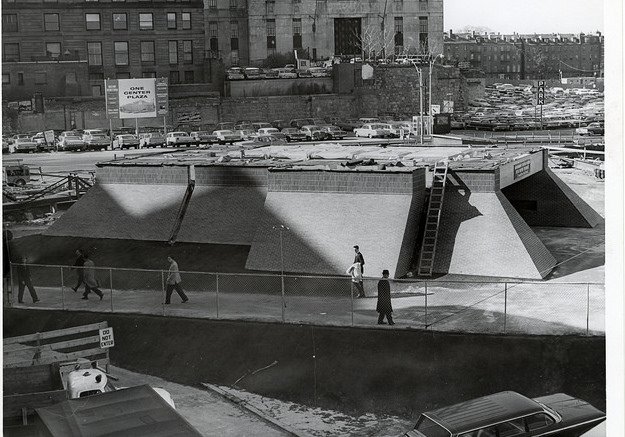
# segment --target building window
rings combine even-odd
[[[428,17],[419,17],[419,37],[420,51],[426,53],[429,51],[428,48],[429,47],[428,42]]]
[[[231,51],[238,51],[239,47],[239,25],[237,21],[231,21],[230,23],[231,45]]]
[[[152,30],[153,28],[153,14],[151,13],[140,13],[139,16],[139,26],[140,30]]]
[[[154,41],[141,41],[140,45],[140,49],[141,63],[146,64],[154,64],[155,60],[155,45]]]
[[[403,10],[403,0],[394,0],[394,7],[395,11],[400,12],[404,11]]]
[[[238,0],[230,0],[229,5],[230,9],[237,9],[238,5]]]
[[[16,62],[20,60],[19,47],[19,43],[4,43],[3,48],[3,61]]]
[[[128,72],[120,72],[116,73],[116,79],[130,79],[130,73]]]
[[[142,77],[145,78],[156,78],[156,72],[142,72]]]
[[[87,45],[88,57],[88,61],[89,65],[94,66],[102,66],[102,46],[101,42],[88,42]]]
[[[125,65],[129,65],[128,42],[114,42],[114,49],[115,65],[121,66]]]
[[[61,44],[59,43],[46,43],[46,57],[55,58],[59,58],[59,57],[61,53]]]
[[[6,85],[10,84],[10,74],[6,73],[3,73],[2,76],[2,84],[5,85]]]
[[[296,18],[298,19],[293,19],[292,28],[293,26],[293,48],[296,49],[301,49],[302,47],[302,27],[301,18]]]
[[[273,14],[275,10],[275,1],[273,0],[267,0],[266,5],[266,10],[267,14]]]
[[[267,49],[273,49],[275,53],[276,45],[276,24],[274,19],[268,19],[266,22],[267,44]]]
[[[185,30],[191,29],[191,13],[187,13],[183,12],[181,15],[182,25],[182,29]]]
[[[24,85],[24,76],[22,72],[19,72],[17,73],[18,77],[18,85]]]
[[[16,32],[18,31],[18,27],[17,14],[3,14],[2,17],[2,30],[6,32]],[[58,14],[53,14],[57,15],[58,18]]]
[[[193,63],[193,56],[192,41],[190,40],[184,40],[183,43],[183,62],[186,63]]]
[[[239,64],[239,54],[238,50],[232,50],[230,56],[231,64],[236,66],[237,65]]]
[[[394,20],[394,43],[395,47],[402,47],[404,46],[403,29],[403,17],[395,17]]]
[[[127,14],[125,13],[114,13],[112,17],[113,19],[113,29],[116,30],[127,30]]]
[[[46,73],[44,72],[35,72],[35,84],[37,85],[41,85],[46,84],[47,80]]]
[[[185,71],[184,74],[184,79],[185,83],[194,83],[194,71]]]
[[[47,31],[59,31],[60,29],[59,18],[59,14],[53,13],[47,13],[45,14],[44,15],[44,30]]]
[[[100,85],[91,85],[91,90],[93,98],[94,97],[98,97],[102,95],[102,86]]]
[[[175,12],[173,13],[167,13],[167,29],[176,29],[177,27],[177,21],[176,14]]]
[[[178,62],[178,52],[177,41],[169,41],[168,48],[169,46],[169,64],[177,64]]]
[[[101,29],[100,22],[100,14],[98,13],[89,13],[85,14],[86,25],[86,29],[89,30],[99,30]]]
[[[216,52],[219,50],[218,45],[218,23],[216,22],[209,22],[209,40],[210,50]]]
[[[92,81],[100,80],[104,80],[104,76],[103,73],[89,73],[89,80]]]
[[[208,8],[211,9],[216,9],[217,7],[217,0],[209,0],[208,3]]]
[[[175,84],[179,83],[179,72],[177,71],[170,71],[169,76],[169,80],[170,84]]]

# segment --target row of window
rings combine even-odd
[[[501,51],[508,51],[520,49],[520,45],[481,45],[477,46],[474,44],[466,44],[460,45],[451,43],[450,44],[445,43],[446,48],[452,51],[464,51],[476,49],[481,49],[481,51],[488,51],[492,52]],[[559,52],[575,52],[581,49],[586,51],[596,49],[592,46],[588,46],[570,45],[566,46],[558,45],[553,45],[551,46],[545,46],[538,48],[535,46],[529,46],[528,50],[538,50],[550,52],[552,51]],[[599,49],[599,45],[595,47]]]
[[[60,14],[56,13],[43,13],[44,31],[57,31],[61,30]],[[18,32],[18,18],[17,14],[2,14],[3,32]],[[128,30],[128,13],[112,13],[112,26],[113,30]],[[101,13],[85,13],[86,30],[101,30]],[[154,13],[139,13],[139,30],[154,30]],[[179,29],[177,12],[168,12],[166,15],[166,28],[172,30]],[[191,29],[191,12],[181,12],[180,28],[184,30]],[[68,23],[70,25],[74,27],[75,23]]]
[[[191,40],[185,40],[181,41],[167,41],[168,63],[172,65],[180,63],[179,55],[182,54],[182,63],[189,64],[193,64],[193,45]],[[118,66],[125,66],[130,65],[130,60],[129,43],[126,41],[113,41],[114,64]],[[142,64],[155,64],[156,56],[156,41],[140,41],[139,59]],[[88,64],[92,66],[103,66],[103,59],[102,42],[87,42]],[[3,43],[3,61],[10,62],[15,62],[20,61],[20,52],[19,43]],[[62,50],[60,42],[49,42],[45,43],[46,56],[54,59],[60,57]]]

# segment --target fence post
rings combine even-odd
[[[60,267],[60,271],[61,287],[61,296],[62,310],[64,310],[65,309],[64,304],[64,282],[63,267]]]
[[[219,318],[219,276],[220,275],[216,274],[216,316],[218,320]]]
[[[113,275],[112,268],[110,268],[109,271],[110,288],[111,304],[111,312],[115,311],[114,310],[113,305]]]
[[[503,331],[505,335],[507,332],[507,290],[508,292],[507,282],[505,282],[504,285],[505,285],[504,296],[504,326]]]
[[[425,292],[425,320],[424,318],[425,329],[429,328],[428,327],[427,323],[428,309],[428,291],[427,282],[426,280],[424,284]]]
[[[282,271],[281,278],[281,300],[282,298],[281,305],[282,321],[284,324],[285,320],[285,309],[286,305],[285,298],[285,281],[284,274]]]
[[[161,304],[162,308],[162,315],[165,316],[165,282],[164,271],[161,271],[161,276],[162,294],[161,298],[162,300]]]
[[[588,337],[589,333],[589,314],[590,294],[590,283],[587,283],[587,302],[586,321],[587,328],[586,330],[586,334]]]
[[[351,311],[351,326],[355,325],[354,324],[354,295],[353,297],[354,292],[353,287],[353,283],[350,278],[350,291]]]

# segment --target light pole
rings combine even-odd
[[[433,67],[435,64],[436,59],[441,58],[444,56],[441,54],[439,54],[429,60],[429,80],[428,87],[429,85],[428,95],[429,109],[428,113],[430,117],[430,121],[433,126],[433,115],[434,115],[432,111],[432,73]],[[431,131],[430,134],[432,133]]]
[[[286,225],[281,224],[279,225],[274,225],[272,228],[279,231],[280,250],[281,272],[281,285],[282,307],[282,321],[285,322],[285,309],[286,305],[285,298],[285,292],[284,269],[283,244],[283,232],[290,230]]]
[[[419,124],[419,142],[422,146],[423,142],[423,94],[422,89],[423,85],[422,78],[422,68],[418,67],[416,61],[411,61],[416,70],[418,74],[419,80],[419,99],[420,103]]]

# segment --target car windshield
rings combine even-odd
[[[450,437],[450,432],[432,420],[425,416],[421,416],[416,425],[414,429],[426,437]]]

